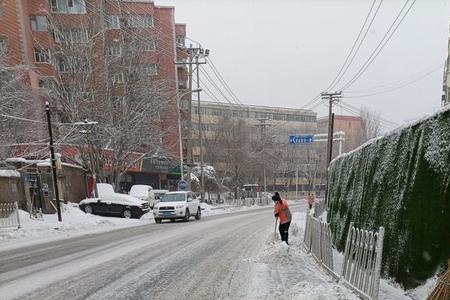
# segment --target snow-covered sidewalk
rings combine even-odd
[[[132,226],[138,226],[148,224],[153,221],[153,215],[150,213],[145,214],[141,219],[128,219],[113,217],[108,217],[86,214],[79,209],[77,204],[69,204],[62,204],[62,218],[63,222],[58,222],[57,214],[45,214],[42,219],[31,219],[29,213],[19,210],[19,213],[21,225],[21,229],[0,228],[0,249],[3,250],[10,248],[22,247],[37,243],[45,242],[88,234],[99,233]]]
[[[293,214],[292,224],[290,229],[289,246],[279,240],[279,233],[276,241],[273,233],[269,236],[264,249],[257,256],[248,259],[253,265],[254,272],[253,281],[253,292],[252,299],[360,299],[353,292],[335,280],[324,270],[318,264],[311,255],[306,253],[303,247],[303,240],[306,212],[298,212]],[[386,280],[381,280],[379,299],[424,299],[432,289],[433,285],[429,281],[422,287],[407,292]],[[339,273],[339,268],[343,258],[341,254],[334,250],[334,259],[335,271]]]

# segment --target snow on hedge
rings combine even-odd
[[[449,254],[448,233],[450,226],[449,202],[450,160],[450,110],[447,109],[369,142],[355,150],[334,160],[330,167],[330,212],[328,217],[338,248],[342,251],[345,245],[345,240],[350,222],[354,222],[356,226],[368,229],[377,229],[380,225],[386,228],[383,256],[383,275],[392,278],[407,288],[413,288],[423,283],[445,265]]]

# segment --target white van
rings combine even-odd
[[[153,208],[155,203],[155,196],[153,188],[149,185],[133,185],[128,194],[144,201],[148,201],[150,208]]]

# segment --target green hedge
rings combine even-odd
[[[358,227],[374,230],[381,226],[385,226],[385,235],[382,268],[383,276],[392,278],[406,288],[416,287],[435,274],[440,267],[446,266],[446,262],[450,255],[450,196],[449,192],[450,170],[450,110],[445,110],[424,120],[371,142],[348,154],[339,157],[330,165],[329,180],[330,209],[328,216],[336,245],[340,251],[344,250],[347,232],[350,222],[354,222]]]

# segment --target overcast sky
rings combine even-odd
[[[211,49],[210,56],[235,93],[244,104],[252,104],[300,108],[316,95],[325,89],[335,76],[345,59],[370,7],[372,0],[271,0],[155,0],[156,5],[171,5],[176,7],[176,22],[187,23],[187,36],[202,43],[202,47]],[[384,118],[399,123],[408,122],[431,113],[440,107],[443,77],[443,65],[447,54],[450,14],[450,6],[447,0],[418,0],[383,51],[360,79],[345,92],[348,97],[352,91],[361,90],[366,94],[378,93],[403,85],[424,76],[424,78],[394,91],[370,97],[344,99],[356,107],[365,106],[376,111]],[[377,17],[357,57],[337,88],[346,83],[355,73],[377,45],[406,0],[384,0]],[[314,109],[322,116],[326,114],[326,107],[322,105]],[[348,114],[337,106],[336,113]]]

